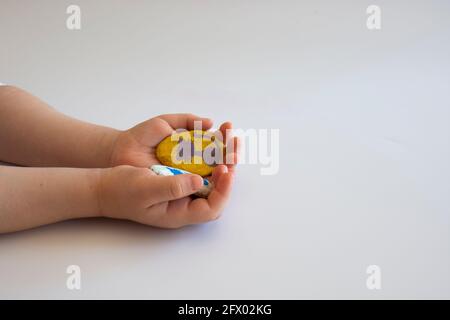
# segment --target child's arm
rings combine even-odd
[[[207,199],[192,199],[188,196],[198,191],[203,185],[202,177],[195,175],[180,175],[169,177],[157,176],[148,169],[124,166],[107,169],[32,168],[23,168],[0,166],[0,233],[6,233],[70,219],[101,216],[135,221],[149,225],[167,228],[176,228],[186,225],[204,222],[216,219],[229,195],[232,181],[232,173],[228,173],[226,167],[222,165],[215,168],[213,177],[216,187]]]
[[[194,129],[194,121],[199,121],[205,131],[212,127],[212,120],[189,114],[175,114],[159,116],[146,121],[128,130],[121,131],[80,121],[61,114],[39,99],[20,89],[9,86],[0,86],[0,161],[29,166],[54,166],[93,168],[100,168],[111,167],[124,164],[147,168],[154,164],[158,164],[155,153],[155,149],[159,142],[179,128]],[[237,140],[229,135],[228,129],[231,129],[231,123],[227,122],[220,127],[225,142],[229,142],[231,153],[237,153]],[[229,163],[229,168],[233,167],[234,163]]]
[[[113,129],[88,123],[71,118],[60,113],[48,106],[45,102],[18,88],[10,86],[0,86],[0,160],[20,165],[33,166],[102,167],[109,167],[112,148],[119,132]]]
[[[15,231],[74,218],[91,217],[98,215],[98,205],[95,191],[101,169],[42,168],[24,168],[0,166],[0,233]]]

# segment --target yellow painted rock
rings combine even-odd
[[[216,138],[212,132],[197,130],[177,132],[161,141],[156,150],[156,155],[159,161],[164,165],[184,170],[204,177],[211,175],[214,166],[218,163],[222,163],[224,149],[223,144],[220,140]]]

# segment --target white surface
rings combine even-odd
[[[0,1],[0,73],[2,81],[24,87],[67,114],[86,120],[125,129],[158,113],[191,112],[213,117],[218,122],[230,119],[240,128],[281,128],[281,171],[275,176],[260,176],[258,166],[240,166],[231,202],[218,222],[176,231],[158,230],[126,222],[101,220],[73,221],[0,237],[0,298],[450,298],[449,142],[450,96],[450,1],[376,1],[382,10],[382,31],[367,31],[365,10],[373,1],[77,1],[82,10],[82,31],[70,31],[65,28],[65,9],[72,1]],[[82,271],[82,291],[70,291],[65,287],[67,265],[78,264]],[[378,264],[382,271],[382,291],[370,291],[365,287],[367,265]]]

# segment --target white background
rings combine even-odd
[[[153,1],[49,1],[0,0],[0,81],[25,88],[63,112],[77,118],[123,129],[161,113],[190,112],[215,118],[216,123],[231,119],[237,128],[280,129],[280,172],[274,176],[260,176],[260,165],[241,165],[231,200],[220,221],[175,231],[158,230],[128,222],[95,219],[66,222],[0,237],[0,298],[371,298],[450,298],[450,191],[449,187],[450,139],[450,1],[274,1],[201,0]],[[82,267],[82,291],[69,291],[66,287],[66,267],[74,263]],[[82,31],[69,31],[66,27],[66,6],[75,3],[82,9]],[[373,3],[382,8],[382,30],[373,32],[366,28],[366,8]],[[378,264],[382,271],[382,290],[373,291],[366,289],[366,266]]]

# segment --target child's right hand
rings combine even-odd
[[[217,219],[230,194],[233,175],[225,165],[219,165],[214,169],[212,177],[215,187],[207,199],[198,198],[194,199],[189,196],[195,193],[202,187],[203,181],[201,177],[197,175],[156,176],[151,170],[144,168],[138,168],[130,166],[122,166],[101,170],[97,186],[97,194],[99,211],[101,216],[120,219],[126,219],[153,226],[165,228],[177,228],[187,225],[201,223]]]

